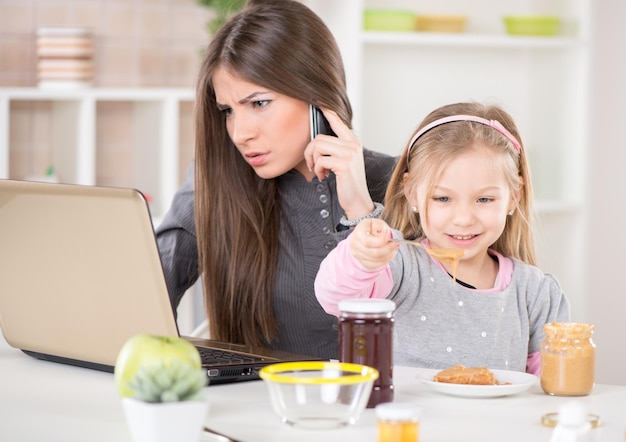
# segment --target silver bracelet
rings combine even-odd
[[[339,222],[342,226],[351,227],[356,226],[360,222],[366,219],[373,218],[378,218],[381,214],[384,208],[382,204],[377,202],[374,202],[375,209],[370,213],[362,217],[358,218],[354,220],[348,220],[345,216],[342,216]]]

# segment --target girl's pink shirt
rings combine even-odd
[[[379,269],[372,270],[364,268],[350,253],[349,241],[341,241],[333,253],[329,254],[327,258],[334,261],[329,267],[342,270],[337,272],[336,284],[349,288],[352,281],[358,281],[358,286],[351,291],[344,291],[343,293],[356,293],[356,297],[385,298],[389,295],[393,286],[393,282],[390,269],[388,264]],[[513,260],[490,249],[489,253],[498,258],[499,269],[493,289],[481,290],[487,292],[496,292],[504,290],[511,281],[514,267]],[[328,313],[339,316],[338,303],[345,297],[331,295],[338,292],[326,286],[328,279],[319,277],[316,281],[316,289],[319,301]],[[526,372],[539,376],[541,369],[541,352],[535,352],[528,355]],[[371,289],[367,293],[358,290],[365,285],[362,283],[372,283]],[[433,259],[437,266],[446,271],[440,262]],[[428,239],[421,242],[425,247],[429,247]],[[322,298],[319,294],[323,293],[328,297]]]

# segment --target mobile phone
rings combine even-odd
[[[310,105],[310,132],[311,140],[315,138],[319,134],[324,134],[334,136],[336,136],[329,123],[319,108],[313,105]]]

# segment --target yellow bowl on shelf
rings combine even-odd
[[[560,24],[560,19],[555,16],[530,15],[528,16],[508,16],[504,17],[504,21],[506,32],[510,35],[541,36],[552,36],[557,34]]]
[[[459,33],[464,32],[467,20],[467,17],[463,15],[427,15],[417,14],[416,25],[418,31],[441,32]]]
[[[416,25],[416,16],[413,12],[405,10],[381,9],[366,9],[364,12],[364,29],[371,31],[415,31]]]
[[[295,427],[309,429],[329,429],[354,424],[358,419],[367,405],[373,387],[373,383],[380,375],[376,369],[362,365],[349,363],[318,361],[306,361],[271,364],[261,369],[259,375],[268,386],[270,400],[275,413],[286,423]]]

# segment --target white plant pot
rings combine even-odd
[[[122,398],[123,406],[127,422],[129,427],[133,442],[196,442],[200,439],[200,435],[203,428],[210,404],[204,400],[163,403],[149,403],[130,398]]]

